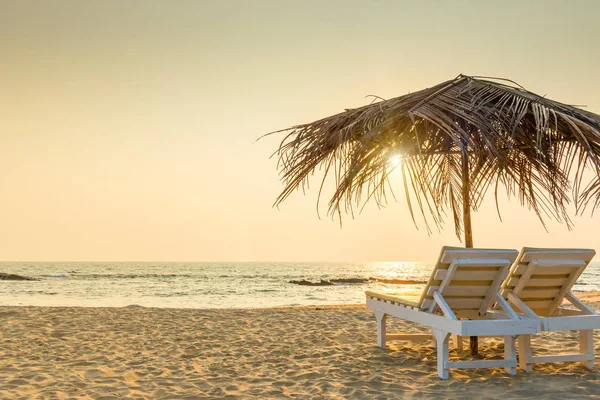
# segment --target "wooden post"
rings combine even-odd
[[[469,166],[468,155],[466,145],[463,145],[461,150],[462,160],[462,193],[463,199],[462,203],[463,207],[463,213],[465,248],[473,248],[473,242],[471,221],[470,208],[470,193],[469,170]]]
[[[464,142],[461,147],[462,169],[462,187],[463,223],[465,246],[467,248],[473,248],[473,242],[471,221],[470,208],[470,192],[469,169],[469,163],[467,150],[467,146]],[[470,336],[470,350],[471,356],[476,356],[478,353],[478,336]]]
[[[476,336],[471,336],[470,339],[470,352],[471,356],[475,356],[478,355],[478,337]]]

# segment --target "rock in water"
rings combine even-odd
[[[351,284],[357,284],[369,282],[369,279],[365,278],[341,278],[339,279],[331,279],[330,281],[334,283]]]
[[[0,273],[0,280],[20,280],[31,281],[35,281],[40,280],[35,278],[18,275],[16,274]]]
[[[319,282],[312,282],[302,279],[304,280],[293,280],[288,282],[290,283],[299,285],[312,286],[330,286],[335,284],[325,280],[320,279],[322,280]]]
[[[427,282],[426,280],[422,280],[400,279],[392,279],[378,278],[372,277],[368,280],[384,283],[391,284],[426,284]]]

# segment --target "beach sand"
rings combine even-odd
[[[575,363],[537,364],[532,373],[519,372],[517,376],[510,376],[500,369],[453,370],[448,381],[437,378],[435,352],[430,343],[390,342],[386,351],[376,347],[376,330],[373,313],[361,305],[237,310],[161,309],[132,306],[123,308],[33,307],[0,307],[0,399],[64,399],[163,398],[167,399],[258,398],[433,398],[463,399],[470,398],[508,399],[515,398],[597,398],[600,394],[600,362],[592,372]],[[561,349],[577,351],[576,333],[565,332],[534,339],[532,344],[539,354],[553,354]],[[481,355],[486,358],[503,356],[501,339],[481,339]],[[390,317],[387,331],[426,332],[421,326]],[[600,308],[600,293],[578,293],[596,309]],[[595,336],[596,353],[600,354],[600,330]],[[451,349],[451,357],[467,354]]]

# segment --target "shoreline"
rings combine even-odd
[[[283,310],[288,309],[313,309],[311,308],[328,309],[359,308],[365,308],[365,303],[354,303],[352,304],[323,304],[301,305],[279,305],[268,307],[236,307],[224,308],[214,307],[210,308],[184,307],[163,307],[145,306],[136,304],[132,304],[121,306],[82,306],[78,305],[58,306],[52,305],[48,306],[44,305],[8,305],[0,304],[0,309],[5,308],[30,308],[67,309],[75,308],[88,309],[115,309],[136,308],[152,310],[236,310],[240,311],[245,310],[268,310],[279,309]],[[583,302],[600,302],[600,291],[573,291]]]
[[[182,307],[158,307],[137,305],[115,306],[62,306],[14,305],[4,305],[0,304],[0,310],[5,309],[23,308],[30,309],[40,308],[41,309],[83,309],[106,310],[134,309],[157,310],[174,310],[197,311],[257,311],[280,310],[292,310],[317,309],[321,310],[328,309],[355,309],[366,308],[365,304],[353,304],[301,305],[282,306],[262,307],[249,307],[243,308],[239,307],[223,308],[204,308]]]

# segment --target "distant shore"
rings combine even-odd
[[[575,363],[538,364],[530,375],[520,371],[516,377],[507,376],[502,369],[482,370],[456,370],[447,382],[437,378],[435,350],[427,343],[391,342],[385,352],[376,346],[375,322],[372,313],[362,305],[342,306],[310,306],[257,309],[189,309],[130,307],[99,308],[85,307],[0,307],[0,360],[0,398],[206,398],[394,398],[493,398],[502,399],[519,397],[570,398],[594,398],[600,390],[599,370],[587,371]],[[576,333],[565,332],[534,340],[534,347],[540,354],[577,349]],[[481,341],[481,356],[486,357],[502,357],[502,341],[492,338]],[[424,332],[423,327],[391,318],[389,331]],[[595,308],[600,309],[600,292],[578,292],[579,296]],[[596,353],[600,353],[600,336],[596,333]],[[451,355],[458,356],[457,350],[452,350]]]

